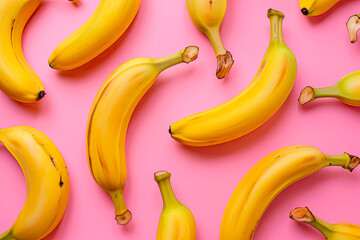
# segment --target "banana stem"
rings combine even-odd
[[[109,193],[112,198],[113,202],[115,206],[115,211],[117,223],[121,225],[125,225],[131,220],[132,216],[131,212],[130,212],[125,204],[124,197],[122,191],[118,190],[114,191]]]
[[[214,28],[207,32],[205,32],[206,37],[207,36],[211,43],[215,51],[216,57],[220,56],[218,55],[222,55],[226,54],[227,51],[224,46],[221,39],[219,31],[219,28]]]
[[[333,85],[333,86],[322,88],[313,88],[309,86],[305,87],[301,92],[299,99],[298,98],[299,103],[303,105],[314,100],[314,99],[318,98],[333,97],[338,98],[339,96],[339,90],[337,87],[337,85]]]
[[[165,208],[171,205],[179,203],[178,202],[178,200],[176,198],[171,186],[170,179],[171,174],[165,171],[159,171],[154,174],[155,181],[157,182],[162,196],[164,208]]]
[[[160,72],[170,67],[183,62],[188,63],[193,61],[197,58],[198,54],[199,48],[195,46],[190,46],[188,47],[176,54],[166,57],[160,59],[156,59],[155,58],[154,63],[160,70]]]
[[[303,207],[301,208],[297,208],[291,211],[289,217],[294,220],[298,222],[304,222],[309,224],[318,230],[328,239],[334,231],[332,230],[334,229],[332,224],[329,224],[319,219],[315,216],[312,213],[307,207]]]
[[[4,233],[0,235],[0,240],[16,240],[16,239],[13,235],[12,237],[11,230],[9,230]]]
[[[269,9],[267,15],[270,20],[271,29],[270,38],[270,44],[277,43],[284,43],[283,39],[282,28],[282,22],[284,17],[285,17],[283,13],[280,12],[273,9]]]
[[[324,155],[325,157],[326,164],[329,166],[340,166],[350,171],[352,171],[359,165],[360,161],[360,160],[358,157],[351,155],[347,154],[349,153],[345,153],[341,155]]]
[[[346,24],[350,40],[351,43],[355,43],[357,40],[357,33],[360,28],[360,14],[356,14],[358,15],[354,15],[349,18]]]

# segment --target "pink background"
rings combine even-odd
[[[202,240],[218,239],[221,220],[227,202],[235,187],[247,171],[259,160],[271,152],[288,145],[303,144],[315,146],[327,154],[340,154],[345,151],[360,156],[360,150],[358,141],[360,112],[358,108],[347,106],[336,100],[319,100],[303,108],[296,101],[300,90],[307,85],[322,87],[336,83],[344,75],[359,69],[360,43],[350,44],[345,25],[348,17],[360,11],[359,4],[356,0],[344,0],[323,16],[309,19],[301,15],[297,0],[268,0],[246,1],[228,0],[228,9],[222,26],[221,33],[224,44],[233,55],[235,63],[229,77],[220,81],[215,78],[216,61],[212,47],[204,35],[198,31],[189,18],[185,1],[143,0],[137,17],[129,30],[117,43],[95,60],[80,69],[67,72],[58,72],[48,67],[47,60],[53,49],[66,37],[84,23],[97,7],[99,0],[85,0],[77,7],[64,0],[44,0],[25,30],[23,42],[26,59],[43,81],[48,95],[40,102],[32,105],[19,104],[0,92],[1,127],[28,125],[39,129],[52,139],[61,152],[68,166],[71,183],[70,197],[67,209],[60,226],[46,239],[155,239],[162,202],[158,187],[153,178],[153,173],[158,170],[167,170],[172,173],[172,186],[179,200],[191,209],[197,222],[197,239]],[[162,73],[153,87],[138,105],[129,126],[126,149],[128,168],[128,177],[124,191],[127,205],[133,214],[133,220],[125,227],[116,225],[114,218],[114,209],[110,198],[93,180],[88,168],[85,149],[85,135],[87,119],[90,107],[99,88],[112,71],[126,61],[136,57],[160,58],[177,52],[189,45],[200,46],[199,58],[195,62],[176,66]],[[275,116],[260,128],[244,137],[226,144],[205,148],[184,147],[171,139],[168,133],[168,125],[186,116],[215,106],[235,96],[247,86],[254,76],[269,42],[269,22],[266,15],[268,7],[284,11],[284,39],[295,55],[298,63],[298,72],[294,88],[287,101]],[[319,217],[330,222],[346,222],[359,224],[360,170],[351,173],[336,166],[321,171],[293,185],[279,195],[268,209],[261,221],[255,235],[255,239],[323,239],[319,233],[308,226],[297,224],[288,218],[288,212],[295,207],[307,205]],[[16,218],[25,200],[26,186],[22,171],[11,155],[1,145],[0,150],[0,232],[7,230]]]

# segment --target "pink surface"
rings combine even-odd
[[[218,239],[221,220],[227,202],[235,187],[247,171],[259,160],[271,152],[288,145],[301,144],[313,145],[327,154],[340,154],[345,151],[360,156],[359,144],[356,137],[359,133],[359,109],[345,105],[336,100],[320,100],[302,108],[297,102],[299,91],[305,86],[323,87],[333,84],[346,74],[359,69],[360,43],[350,44],[345,25],[348,17],[360,11],[358,1],[345,0],[321,17],[305,18],[300,12],[297,0],[272,0],[244,1],[228,0],[228,10],[222,26],[221,33],[225,45],[234,57],[235,63],[229,76],[224,80],[217,80],[215,76],[216,60],[210,43],[193,25],[188,15],[185,1],[143,0],[138,15],[131,28],[115,45],[95,60],[80,69],[68,72],[56,72],[48,67],[47,60],[53,49],[66,37],[86,21],[98,4],[99,0],[85,0],[77,7],[64,0],[44,0],[25,30],[23,41],[26,59],[45,84],[47,95],[40,103],[32,105],[18,104],[0,92],[0,128],[18,125],[29,125],[42,131],[54,141],[65,159],[70,173],[71,189],[68,207],[60,225],[47,239],[155,239],[158,221],[162,206],[161,196],[153,177],[155,171],[164,169],[172,173],[172,186],[179,200],[190,208],[196,218],[198,240]],[[88,112],[98,89],[112,71],[126,61],[136,57],[163,57],[179,51],[188,45],[200,46],[199,58],[194,63],[178,65],[162,73],[153,87],[138,105],[129,127],[126,150],[128,167],[128,177],[124,191],[126,202],[133,215],[132,221],[125,227],[116,225],[112,200],[93,180],[88,168],[85,149],[85,135]],[[168,125],[186,116],[215,106],[235,96],[249,84],[256,72],[269,41],[269,22],[266,15],[268,7],[284,11],[284,39],[295,55],[298,63],[298,74],[293,91],[284,105],[275,116],[260,128],[244,137],[226,144],[205,148],[193,148],[183,146],[171,139],[168,133]],[[278,196],[262,218],[255,235],[255,239],[323,239],[319,233],[307,226],[295,223],[288,218],[289,211],[298,206],[308,206],[319,217],[330,222],[346,222],[359,224],[360,170],[351,173],[336,166],[321,171],[293,185]],[[8,229],[16,218],[25,200],[26,192],[25,179],[15,159],[1,145],[0,150],[0,233]]]

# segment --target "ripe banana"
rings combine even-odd
[[[358,15],[354,15],[349,18],[346,24],[350,40],[351,43],[355,43],[357,40],[357,33],[360,28],[360,14],[356,14]]]
[[[323,14],[336,4],[340,0],[299,0],[300,8],[303,15],[308,16],[317,16]]]
[[[50,233],[58,224],[62,218],[68,201],[69,191],[69,177],[65,163],[59,151],[51,140],[45,135],[39,131],[33,128],[24,126],[18,126],[4,129],[0,129],[0,140],[18,162],[24,173],[27,185],[27,194],[25,203],[18,217],[10,229],[4,233],[0,235],[0,240],[21,240],[19,239],[33,240],[42,239]]]
[[[240,137],[254,130],[268,120],[282,105],[288,96],[293,86],[296,75],[296,61],[294,56],[285,44],[283,40],[282,31],[282,20],[284,16],[281,12],[269,9],[268,14],[271,26],[271,38],[269,46],[262,61],[259,69],[254,79],[246,89],[237,96],[229,101],[217,107],[185,118],[171,125],[169,131],[171,135],[175,140],[187,145],[194,146],[208,146],[223,143]]]
[[[314,173],[323,167],[332,166],[340,166],[351,171],[360,163],[360,158],[345,153],[341,155],[331,156],[323,154],[316,148],[309,146],[289,146],[276,151],[270,154],[257,163],[243,178],[238,185],[232,195],[226,207],[221,224],[220,235],[220,240],[233,240],[252,239],[258,224],[263,214],[271,202],[280,192],[293,183],[301,179]]]
[[[326,239],[331,240],[360,240],[360,226],[352,224],[344,223],[330,224],[323,221],[314,216],[310,210],[306,206],[301,208],[296,208],[290,212],[290,218],[298,222],[303,222],[307,223],[311,225],[317,229],[324,235]]]
[[[22,33],[27,22],[40,4],[41,0],[2,0],[0,3],[0,30],[1,34],[0,51],[0,90],[13,99],[20,102],[29,103],[35,102],[43,98],[45,95],[44,87],[39,78],[26,61],[22,49]]]
[[[340,100],[346,104],[359,107],[360,105],[360,71],[356,71],[347,75],[341,79],[338,83],[332,86],[323,88],[313,88],[309,86],[306,87],[302,90],[298,101],[302,105],[312,101],[317,98],[331,97],[336,98]]]
[[[174,65],[184,62],[189,63],[197,58],[198,48],[191,46],[174,55],[160,59],[139,58],[128,61],[113,72],[103,84],[96,97],[91,108],[88,120],[86,142],[88,161],[89,167],[93,177],[100,186],[111,195],[115,206],[116,219],[119,224],[126,225],[131,219],[131,213],[127,208],[124,201],[123,190],[127,174],[125,154],[125,140],[128,124],[132,114],[136,106],[143,96],[153,84],[160,73],[164,70]]]
[[[141,0],[101,0],[97,8],[91,17],[80,28],[58,45],[51,55],[48,61],[50,66],[54,69],[59,70],[70,70],[81,66],[89,62],[108,48],[122,35],[129,26],[135,17],[140,6]]]
[[[217,65],[216,76],[220,79],[225,77],[229,72],[234,62],[231,53],[225,49],[220,37],[219,29],[221,25],[226,12],[227,0],[186,0],[188,12],[192,21],[196,27],[206,35],[210,41],[215,51],[217,59]]]
[[[171,174],[165,171],[159,171],[154,174],[155,180],[159,186],[163,201],[163,209],[160,218],[158,227],[156,240],[196,240],[196,225],[194,217],[190,210],[184,205],[179,202],[175,196],[170,183],[170,178]]]

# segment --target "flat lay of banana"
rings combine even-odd
[[[145,186],[129,185],[127,162],[133,161],[126,148],[129,124],[140,101],[146,101],[146,94],[161,97],[148,90],[157,88],[155,81],[167,81],[157,77],[170,68],[177,68],[184,72],[189,68],[188,64],[200,58],[198,43],[194,43],[177,52],[167,53],[161,58],[136,57],[119,64],[99,81],[104,83],[96,88],[97,94],[92,96],[93,101],[87,112],[87,125],[85,116],[82,136],[84,151],[84,164],[90,180],[81,187],[95,186],[108,197],[113,213],[109,216],[112,227],[124,231],[140,231],[136,227],[130,230],[127,226],[136,215],[137,210],[128,198],[127,191],[140,192]],[[204,147],[201,153],[211,154],[207,147],[223,144],[238,139],[256,130],[274,116],[287,100],[294,86],[301,65],[297,62],[295,46],[285,44],[284,36],[290,27],[283,28],[284,12],[269,8],[266,15],[269,21],[269,43],[255,76],[248,86],[242,91],[237,89],[236,96],[210,109],[185,116],[169,125],[163,125],[161,134],[165,134],[167,142],[180,150],[192,155],[200,147]],[[291,185],[328,167],[332,169],[341,168],[353,172],[360,163],[360,158],[347,152],[328,155],[311,143],[300,143],[284,147],[274,147],[270,153],[252,165],[244,176],[235,176],[238,182],[226,204],[211,206],[211,210],[221,210],[222,218],[218,218],[218,234],[213,239],[226,240],[253,240],[260,221],[274,199]],[[0,235],[0,240],[38,240],[46,238],[55,230],[61,232],[60,224],[65,214],[73,214],[68,204],[72,199],[69,173],[64,159],[58,147],[42,132],[26,125],[9,127],[0,126],[0,142],[18,162],[25,177],[27,190],[25,203],[11,227]],[[141,13],[142,0],[100,0],[96,9],[77,30],[59,42],[45,63],[49,71],[58,73],[60,79],[66,71],[73,70],[82,73],[79,69],[106,51],[130,29],[137,15]],[[0,90],[21,107],[30,108],[45,97],[50,99],[54,96],[46,96],[45,88],[40,78],[26,61],[22,46],[23,32],[28,21],[41,5],[42,0],[0,0]],[[151,219],[159,219],[153,235],[148,239],[165,240],[194,240],[203,236],[196,226],[206,226],[207,222],[196,221],[199,211],[180,197],[185,193],[176,188],[185,182],[175,178],[173,187],[170,181],[171,173],[179,173],[180,169],[158,170],[152,175],[160,190],[147,198],[162,200],[161,214]],[[227,12],[233,11],[226,0],[182,0],[184,4],[184,17],[189,17],[190,25],[208,46],[211,54],[215,53],[216,61],[213,78],[224,79],[218,83],[242,80],[230,77],[231,70],[237,67],[233,60],[244,56],[231,54],[231,46],[223,39],[239,37],[220,32]],[[343,107],[360,107],[360,70],[351,70],[337,82],[330,82],[322,86],[315,81],[301,90],[296,106],[316,104],[318,98],[334,98],[344,103]],[[330,224],[316,217],[308,207],[297,207],[290,212],[289,217],[296,222],[309,224],[330,240],[360,240],[360,225],[345,223]],[[339,0],[293,0],[301,19],[312,19],[336,11]],[[346,43],[350,45],[357,41],[357,33],[360,28],[360,14],[348,14]],[[151,174],[160,168],[151,162],[153,153],[149,151],[146,158],[147,163],[142,180],[153,182]],[[31,113],[36,125],[38,113],[48,114],[40,109]],[[180,90],[175,97],[186,97],[186,101],[194,101]],[[0,117],[12,117],[4,110],[0,109]],[[204,59],[208,64],[215,63],[215,58]],[[221,184],[231,184],[215,175]],[[191,64],[195,70],[203,71],[195,63]],[[163,159],[166,168],[172,159]],[[68,0],[76,5],[81,4],[78,0]],[[137,36],[146,42],[148,36]],[[264,27],[268,29],[264,12]],[[216,195],[217,190],[218,186],[212,186]],[[162,46],[153,45],[156,50]],[[206,185],[208,179],[201,179]],[[221,150],[215,157],[220,158]],[[191,36],[186,36],[191,44]],[[52,85],[51,80],[44,85]],[[92,196],[84,196],[83,201]],[[140,199],[148,204],[148,199]],[[143,146],[137,146],[140,152]],[[78,174],[74,169],[71,174]],[[201,180],[195,176],[194,181]],[[155,142],[152,138],[147,142]]]

